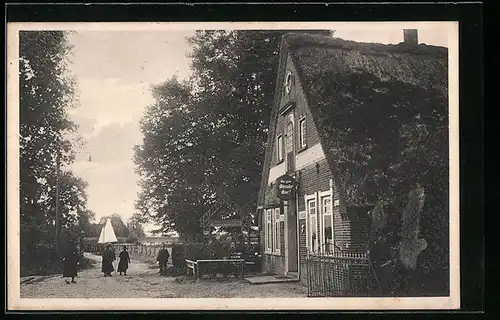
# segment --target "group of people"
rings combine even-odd
[[[109,244],[105,248],[102,253],[102,266],[101,270],[104,274],[105,277],[111,277],[114,270],[113,262],[116,260],[116,256],[115,251],[113,245]],[[122,274],[127,275],[127,271],[130,261],[130,256],[126,246],[123,246],[123,250],[120,252],[119,257],[120,259],[117,270],[122,276]]]
[[[65,253],[63,257],[63,277],[67,284],[76,283],[75,278],[77,276],[77,272],[79,260],[79,255],[77,245],[72,245]],[[116,256],[114,248],[112,244],[107,244],[102,253],[102,261],[101,272],[103,272],[105,277],[111,277],[114,270],[113,262],[116,261]],[[121,275],[127,275],[128,266],[131,261],[129,253],[126,246],[123,246],[123,248],[119,255],[119,261],[117,271]],[[165,276],[167,275],[167,265],[170,255],[165,244],[159,251],[156,260],[159,263],[160,275]]]

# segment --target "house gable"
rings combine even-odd
[[[276,93],[277,97],[272,112],[272,118],[268,135],[268,142],[266,148],[266,159],[263,172],[259,200],[259,205],[267,206],[276,205],[277,198],[273,195],[269,195],[269,189],[274,190],[273,186],[276,180],[282,175],[287,173],[287,126],[291,123],[293,126],[293,142],[294,147],[293,158],[295,171],[299,171],[320,161],[325,159],[325,154],[321,145],[317,129],[307,103],[305,94],[292,58],[290,54],[286,52],[285,56],[281,61],[282,63],[279,68],[279,74],[280,78],[277,82]],[[303,121],[305,138],[301,139],[299,124]],[[279,147],[282,151],[277,151]]]

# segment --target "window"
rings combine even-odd
[[[321,227],[322,225],[321,234],[321,241],[320,243],[323,253],[333,253],[334,246],[333,241],[333,222],[332,205],[331,196],[322,197],[321,220]]]
[[[306,146],[306,140],[307,136],[306,129],[306,119],[304,116],[299,122],[299,139],[300,147],[302,148]]]
[[[280,238],[281,234],[280,219],[280,208],[274,208],[272,209],[267,209],[265,219],[265,253],[280,253],[281,247],[281,243]]]
[[[289,72],[286,77],[285,84],[285,94],[288,95],[291,93],[292,81],[292,74]]]
[[[286,144],[285,149],[286,147],[287,161],[287,172],[290,173],[294,171],[295,170],[294,159],[293,144],[294,140],[293,127],[293,122],[289,121],[287,126],[286,135]]]
[[[307,239],[309,251],[316,252],[318,248],[318,243],[317,216],[316,199],[308,199],[307,202],[308,227],[308,239]]]
[[[265,251],[267,252],[271,252],[272,250],[272,224],[271,220],[272,214],[272,210],[267,208],[266,213],[265,233],[265,242],[266,246]]]
[[[280,210],[281,209],[277,208],[274,211],[274,221],[273,244],[274,242],[273,251],[279,254],[281,246],[280,237]]]
[[[279,137],[278,135],[276,148],[277,150],[277,160],[278,162],[283,160],[283,137],[280,135]]]

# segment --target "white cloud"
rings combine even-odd
[[[124,84],[119,82],[115,79],[104,79],[100,80],[92,79],[79,79],[78,84],[78,94],[80,98],[80,106],[72,110],[72,115],[76,116],[75,121],[78,121],[78,117],[92,118],[97,122],[95,126],[97,131],[104,126],[114,123],[119,123],[123,124],[128,122],[137,121],[142,115],[144,108],[153,102],[149,89],[150,85],[145,83],[129,84]]]
[[[109,163],[99,163],[84,161],[79,161],[72,164],[71,169],[75,175],[84,178],[88,183],[87,191],[88,195],[88,208],[95,212],[97,219],[114,213],[118,213],[122,215],[125,221],[134,213],[134,203],[137,198],[137,194],[140,190],[136,180],[138,178],[134,172],[134,165],[132,161],[128,161]]]

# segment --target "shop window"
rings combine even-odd
[[[308,227],[308,232],[307,237],[308,247],[310,252],[317,252],[318,248],[318,241],[317,214],[316,199],[308,199],[307,202]]]
[[[274,225],[273,233],[273,244],[274,244],[273,248],[273,252],[278,253],[279,253],[281,248],[280,235],[280,210],[281,209],[277,208],[274,211],[273,227]]]
[[[331,196],[326,196],[321,198],[321,239],[320,244],[321,248],[321,252],[325,253],[332,254],[334,249],[333,236],[333,220],[332,205]]]

